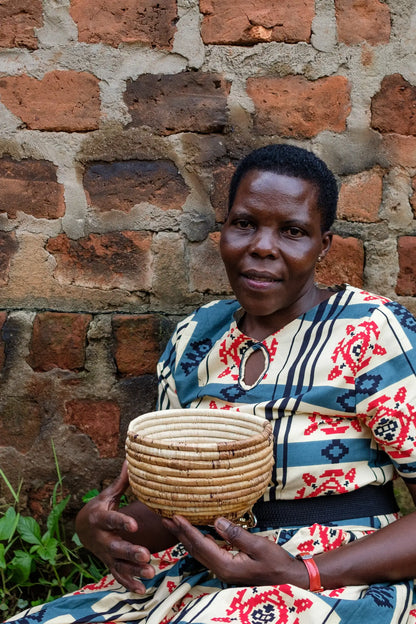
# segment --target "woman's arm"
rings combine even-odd
[[[250,533],[224,519],[218,519],[215,524],[216,531],[239,553],[234,554],[221,548],[212,540],[179,516],[171,520],[164,520],[164,524],[184,545],[187,550],[225,583],[240,585],[270,585],[288,583],[305,588],[309,588],[309,576],[303,562],[290,556],[284,549],[264,537]],[[365,585],[377,582],[392,582],[416,577],[416,511],[369,535],[334,550],[322,553],[314,557],[319,569],[323,588],[332,589],[349,585]],[[408,487],[416,502],[416,485]]]
[[[155,570],[149,563],[151,553],[157,552],[174,544],[178,541],[162,524],[162,519],[144,505],[137,501],[119,510],[120,497],[128,487],[127,465],[125,461],[120,477],[83,507],[76,518],[76,530],[83,545],[92,552],[105,564],[116,579],[123,585],[132,591],[143,593],[145,589],[143,584],[135,576],[147,579],[154,577]]]
[[[321,554],[315,557],[320,573],[323,586],[330,588],[346,585],[367,584],[378,582],[393,582],[406,579],[416,578],[416,512],[412,512],[395,522],[361,539],[330,552]],[[416,484],[406,484],[409,490],[416,504]]]

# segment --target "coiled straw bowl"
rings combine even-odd
[[[196,525],[212,524],[217,516],[224,516],[233,521],[237,522],[250,511],[253,505],[264,493],[270,481],[273,462],[272,428],[269,422],[256,416],[236,411],[220,410],[177,409],[151,412],[140,416],[131,421],[127,435],[126,450],[130,485],[135,496],[153,510],[164,517],[180,514]]]

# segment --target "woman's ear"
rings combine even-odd
[[[322,246],[321,251],[319,255],[319,260],[323,260],[326,255],[329,251],[331,247],[333,237],[333,233],[329,231],[327,231],[322,234]]]

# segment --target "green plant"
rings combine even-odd
[[[62,480],[55,452],[53,448],[58,478],[50,500],[50,511],[44,528],[31,516],[20,513],[20,496],[22,482],[16,492],[1,467],[0,476],[13,496],[14,504],[8,507],[0,518],[0,614],[5,618],[10,617],[19,610],[49,601],[64,594],[78,589],[88,582],[98,581],[105,573],[105,567],[84,549],[75,533],[70,541],[66,538],[63,520],[63,513],[71,497],[63,495]],[[86,499],[93,497],[92,492],[86,495]]]

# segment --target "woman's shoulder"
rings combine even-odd
[[[234,319],[235,312],[240,308],[240,304],[234,299],[226,299],[222,300],[214,300],[196,309],[182,320],[178,324],[175,332],[178,337],[191,333],[195,335],[203,333],[208,336],[212,336],[219,331],[224,331],[230,326]]]
[[[416,331],[416,320],[412,313],[402,304],[388,297],[376,294],[357,287],[346,284],[344,289],[345,297],[349,299],[349,306],[356,306],[358,311],[364,316],[383,316],[388,322],[388,319],[395,320],[402,326],[412,331]]]

